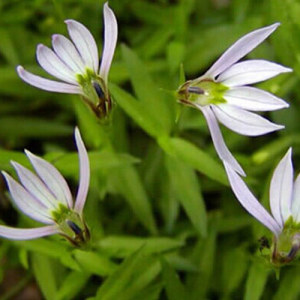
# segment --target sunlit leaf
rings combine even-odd
[[[128,256],[135,252],[143,246],[143,253],[148,254],[162,253],[171,251],[183,246],[185,242],[167,237],[155,237],[145,238],[130,236],[109,236],[104,238],[99,242],[99,246],[101,250],[106,252],[111,256],[123,258]]]

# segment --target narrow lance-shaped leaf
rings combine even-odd
[[[183,162],[179,161],[170,157],[166,157],[166,164],[170,178],[171,178],[172,186],[175,192],[174,194],[178,196],[179,201],[183,207],[187,215],[196,229],[202,236],[206,236],[207,224],[207,219],[205,206],[204,201],[201,194],[201,190],[196,175],[192,169]]]

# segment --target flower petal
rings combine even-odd
[[[231,167],[227,162],[224,162],[225,169],[233,192],[243,207],[253,216],[265,226],[269,229],[277,236],[278,236],[282,229],[281,225],[277,223],[261,204],[254,196],[240,177]]]
[[[81,56],[84,61],[85,65],[89,67],[96,73],[98,73],[99,63],[98,51],[96,43],[92,35],[88,29],[82,24],[74,20],[65,20],[68,30],[70,36],[73,42]]]
[[[212,106],[213,110],[216,115],[217,119],[224,125],[233,131],[243,135],[250,136],[256,136],[261,135],[284,128],[284,126],[275,124],[260,116],[254,113],[226,104],[221,104],[216,106],[216,105]]]
[[[229,163],[233,169],[237,172],[243,176],[247,176],[246,175],[243,170],[239,164],[228,149],[225,143],[221,132],[215,116],[213,112],[209,106],[204,107],[198,106],[197,106],[202,112],[207,122],[216,151],[221,160],[227,161],[228,165]]]
[[[300,221],[300,174],[299,174],[296,179],[296,180],[294,184],[293,195],[292,212],[293,217],[296,222],[299,223]]]
[[[248,60],[243,62],[237,63],[228,68],[225,72],[221,73],[217,80],[219,82],[229,87],[246,85],[255,83],[263,81],[276,76],[282,73],[292,72],[292,69],[285,67],[275,63],[264,60]]]
[[[50,193],[50,192],[43,182],[33,173],[29,170],[18,163],[16,162],[12,162],[13,167],[14,167],[23,186],[30,194],[38,200],[46,207],[49,209],[53,209],[57,208],[58,201],[54,197],[54,195]]]
[[[270,205],[272,213],[275,218],[279,224],[284,225],[284,223],[291,215],[292,198],[293,186],[293,169],[291,157],[292,153],[291,147],[281,160],[277,166],[273,174],[270,186]]]
[[[79,54],[77,50],[71,41],[62,35],[56,34],[52,36],[52,45],[54,50],[60,59],[73,71],[79,73],[85,73],[85,66],[82,59]]]
[[[21,229],[4,226],[0,225],[0,236],[4,238],[15,240],[28,240],[46,236],[54,234],[59,233],[59,231],[56,225],[40,227],[41,228],[27,228]]]
[[[272,111],[280,109],[289,107],[289,104],[283,100],[263,90],[258,89],[253,87],[234,87],[225,92],[224,97],[228,104],[236,106],[246,110],[255,111]]]
[[[77,86],[52,80],[46,79],[42,77],[33,74],[25,70],[22,66],[18,66],[17,69],[18,74],[22,80],[31,85],[44,90],[52,92],[66,93],[75,94],[82,94],[82,93],[81,89]]]
[[[54,166],[45,160],[33,154],[27,150],[25,150],[26,155],[30,160],[36,172],[40,178],[47,187],[50,190],[57,200],[61,202],[68,207],[71,208],[73,207],[73,202],[71,193],[67,183],[63,176],[60,173]]]
[[[80,215],[84,207],[89,187],[90,173],[90,168],[88,154],[82,139],[78,128],[76,126],[75,131],[75,136],[76,144],[78,149],[80,168],[80,179],[79,186],[76,198],[75,205],[74,209],[76,210]]]
[[[214,78],[243,57],[250,52],[261,43],[274,31],[275,31],[280,24],[276,22],[275,24],[255,30],[247,34],[241,38],[237,41],[225,51],[222,55],[212,66],[205,74],[206,77]]]
[[[48,212],[48,208],[31,195],[24,187],[15,180],[8,174],[2,170],[3,177],[4,176],[6,181],[13,201],[18,208],[25,214],[31,218],[40,222],[47,224],[54,224],[50,217]]]
[[[108,74],[110,69],[111,63],[114,55],[117,39],[118,31],[118,27],[116,18],[113,12],[109,7],[107,1],[104,5],[103,11],[104,19],[104,47],[103,49],[100,70],[100,77],[102,77],[105,82],[106,84],[107,82]]]
[[[77,85],[77,82],[75,78],[75,73],[64,64],[51,49],[41,44],[40,43],[37,47],[36,55],[37,53],[37,59],[42,68],[44,69],[50,74],[64,81]]]

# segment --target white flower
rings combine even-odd
[[[235,195],[243,207],[253,216],[271,231],[275,236],[275,245],[273,255],[273,262],[289,262],[295,255],[300,247],[300,173],[293,183],[293,169],[291,157],[292,155],[292,149],[290,148],[277,166],[273,174],[271,182],[269,195],[270,201],[271,214],[267,211],[253,195],[244,182],[228,163],[224,162],[225,167],[231,187]]]
[[[64,178],[54,166],[45,160],[25,150],[25,152],[34,169],[36,174],[16,162],[11,162],[18,175],[20,183],[13,179],[10,175],[3,171],[13,202],[22,212],[31,218],[47,225],[39,228],[32,228],[18,229],[0,225],[0,236],[5,238],[19,240],[27,240],[58,233],[64,236],[74,244],[79,245],[89,238],[89,233],[82,217],[82,213],[88,192],[90,171],[88,155],[77,127],[75,130],[75,138],[79,156],[80,168],[80,182],[75,203],[74,204],[70,190]]]
[[[59,34],[52,35],[52,44],[53,50],[41,44],[37,46],[36,56],[38,62],[43,69],[51,75],[61,80],[62,82],[47,79],[33,74],[27,71],[21,66],[17,67],[18,75],[27,83],[41,89],[53,92],[76,94],[81,94],[96,113],[100,116],[105,116],[111,105],[107,84],[108,75],[116,46],[118,30],[116,18],[112,10],[108,6],[105,2],[103,11],[104,17],[104,45],[100,69],[97,45],[92,35],[88,29],[80,23],[74,20],[66,20],[68,31],[72,41]]]
[[[241,62],[237,62],[261,43],[279,26],[279,22],[270,26],[259,29],[251,32],[241,38],[228,49],[223,54],[204,75],[194,80],[188,81],[179,88],[178,95],[180,102],[197,108],[201,110],[205,117],[217,152],[220,158],[230,164],[240,175],[246,175],[241,167],[229,151],[223,139],[217,120],[230,129],[240,134],[248,136],[255,136],[262,135],[277,130],[281,129],[285,126],[275,124],[256,114],[250,111],[270,111],[288,107],[286,102],[267,92],[247,85],[259,82],[273,77],[279,74],[292,71],[291,69],[265,60],[249,60]]]

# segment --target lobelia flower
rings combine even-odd
[[[278,265],[289,262],[295,257],[300,247],[300,173],[293,183],[293,169],[291,157],[292,151],[290,148],[277,166],[273,174],[270,186],[269,196],[270,200],[270,206],[272,215],[267,211],[253,195],[244,182],[228,163],[224,162],[225,167],[231,187],[235,195],[243,207],[253,216],[271,231],[274,235],[274,241],[272,257],[272,262]]]
[[[47,79],[33,74],[27,71],[21,66],[17,67],[18,76],[27,83],[41,89],[53,92],[76,94],[81,94],[86,103],[91,107],[98,117],[105,117],[111,108],[111,101],[108,89],[108,76],[116,45],[118,31],[116,17],[106,2],[103,9],[104,19],[104,44],[100,69],[97,45],[90,31],[82,24],[74,20],[66,20],[68,31],[72,41],[59,34],[52,35],[52,44],[53,50],[40,43],[37,47],[36,54],[37,60],[41,67],[51,75],[61,80],[62,82]]]
[[[25,150],[25,152],[34,169],[36,174],[16,162],[11,162],[18,175],[20,183],[13,179],[10,175],[3,171],[2,172],[5,178],[14,204],[26,215],[35,220],[48,225],[38,228],[29,228],[19,229],[0,225],[0,237],[17,240],[27,240],[55,234],[60,234],[70,241],[74,245],[79,246],[89,239],[89,231],[83,219],[82,213],[85,203],[89,186],[90,169],[88,155],[77,127],[75,130],[75,139],[78,150],[80,167],[80,182],[75,202],[74,204],[70,190],[64,178],[54,166],[45,160]]]
[[[251,32],[241,38],[230,47],[223,54],[211,67],[205,74],[193,80],[188,81],[178,88],[178,93],[179,102],[194,107],[201,110],[207,122],[215,148],[221,160],[225,161],[230,164],[235,171],[244,176],[244,171],[228,149],[223,139],[217,120],[230,129],[240,134],[248,136],[256,136],[265,134],[285,127],[273,123],[250,111],[270,111],[288,107],[286,102],[267,92],[247,85],[259,82],[273,77],[279,74],[292,71],[291,69],[265,60],[248,60],[241,62],[237,62],[261,43],[279,26],[279,22],[274,24]]]

